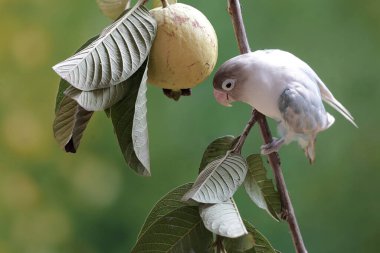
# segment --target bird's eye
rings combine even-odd
[[[228,91],[232,90],[234,88],[235,84],[235,80],[231,79],[226,79],[222,84],[222,89]]]

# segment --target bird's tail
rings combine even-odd
[[[356,123],[355,124],[354,119],[350,112],[337,100],[335,98],[325,85],[321,80],[318,80],[318,84],[321,94],[323,100],[331,106],[342,115],[351,123],[356,127],[358,127]]]
[[[315,160],[315,138],[312,138],[309,142],[307,146],[304,149],[305,154],[308,159],[310,164],[313,164]]]
[[[335,121],[335,119],[332,115],[327,112],[326,113],[327,117],[326,118],[326,123],[324,127],[323,126],[322,130],[326,130],[327,129],[331,126],[332,126]]]
[[[313,164],[315,160],[315,143],[316,139],[314,135],[303,135],[305,136],[300,136],[298,139],[298,143],[300,146],[304,151],[305,155],[308,159],[310,164]]]

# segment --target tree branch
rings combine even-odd
[[[252,111],[252,116],[250,120],[248,122],[245,128],[240,136],[238,141],[232,151],[232,152],[236,153],[241,154],[241,150],[249,133],[251,129],[257,121],[257,116],[255,113],[255,111]]]
[[[281,218],[288,222],[295,248],[297,253],[307,253],[298,224],[292,204],[289,195],[282,172],[280,164],[280,159],[278,153],[271,153],[269,156],[269,162],[274,172],[277,188],[280,194],[282,206],[282,211]],[[240,1],[238,0],[228,0],[228,10],[230,14],[234,28],[235,34],[241,54],[249,53],[250,49],[247,37],[241,12]],[[272,143],[272,136],[265,116],[254,109],[250,122],[254,119],[258,121],[263,139],[265,143]],[[250,130],[251,129],[246,127],[238,142],[242,146]]]

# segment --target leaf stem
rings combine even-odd
[[[216,240],[214,244],[215,245],[215,249],[216,253],[226,253],[226,251],[223,244],[223,240],[224,238],[222,236],[216,235]]]
[[[282,210],[281,218],[288,222],[295,248],[297,253],[307,253],[295,214],[285,182],[280,163],[280,159],[278,153],[271,153],[269,156],[269,162],[273,170],[275,177],[277,188],[281,196]],[[228,10],[230,14],[239,48],[239,49],[242,54],[250,52],[250,49],[247,37],[241,12],[240,1],[238,0],[228,0]],[[254,109],[250,123],[253,119],[257,120],[260,127],[262,137],[265,143],[272,143],[272,136],[265,116]],[[241,146],[243,145],[246,137],[242,135],[240,138],[238,143],[242,140]],[[248,123],[245,130],[243,132],[247,129]]]

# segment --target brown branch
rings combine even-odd
[[[282,206],[282,212],[281,217],[288,222],[295,248],[297,253],[307,253],[298,224],[292,204],[289,195],[281,169],[279,156],[276,152],[269,155],[269,162],[274,172],[277,188],[280,194]],[[240,51],[242,54],[251,52],[246,34],[243,20],[241,12],[240,1],[238,0],[228,0],[228,10],[231,16],[236,38],[239,46]],[[254,109],[250,122],[254,119],[258,121],[263,139],[265,143],[272,143],[272,136],[265,116]],[[250,128],[249,128],[247,133],[245,130],[239,140],[243,144],[249,132]]]
[[[232,151],[234,153],[236,153],[241,154],[241,150],[249,133],[251,129],[257,121],[257,117],[255,113],[254,113],[255,111],[252,112],[252,116],[251,118],[248,122],[245,128],[240,136],[238,141]]]

